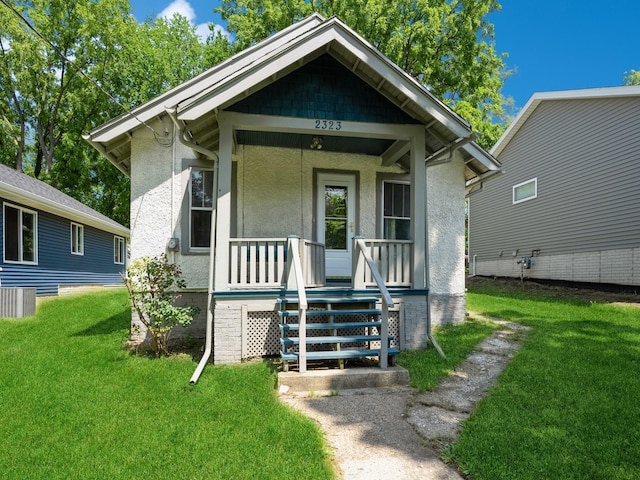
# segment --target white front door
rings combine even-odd
[[[319,173],[318,178],[318,196],[317,200],[318,212],[317,224],[318,232],[318,241],[325,244],[326,258],[326,277],[351,277],[351,259],[352,241],[355,229],[355,209],[356,183],[354,175],[329,173]]]

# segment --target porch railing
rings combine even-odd
[[[286,274],[288,251],[288,238],[231,238],[229,244],[229,284],[232,289],[279,288],[287,281]],[[325,249],[323,244],[303,239],[299,240],[301,264],[301,271],[306,287],[321,286],[325,284]]]
[[[412,241],[369,239],[356,239],[357,243],[363,252],[367,253],[376,267],[383,281],[387,286],[400,287],[411,287],[412,283],[412,271],[411,264],[413,245]],[[374,275],[371,269],[359,269],[354,268],[353,274],[354,288],[361,288],[371,287],[377,285]],[[354,255],[358,254],[354,248]]]
[[[302,246],[302,268],[305,284],[308,287],[315,287],[324,286],[326,281],[325,266],[325,248],[324,244],[303,239],[301,240]]]
[[[286,267],[287,277],[286,281],[287,289],[296,289],[298,297],[298,317],[299,329],[298,333],[299,341],[299,373],[305,373],[307,369],[306,342],[306,313],[308,306],[306,295],[304,275],[299,252],[299,238],[294,236],[289,236],[287,245],[289,254]]]
[[[356,283],[356,272],[360,278],[365,271],[372,278],[375,286],[379,289],[381,296],[381,313],[380,317],[381,323],[380,332],[381,340],[380,345],[379,366],[384,369],[388,367],[388,344],[389,328],[388,324],[389,314],[389,308],[394,306],[394,302],[374,259],[371,256],[366,241],[357,237],[354,238],[353,253],[354,288],[360,288]]]
[[[260,288],[279,287],[283,284],[286,264],[286,238],[234,238],[229,240],[229,280],[231,288]]]

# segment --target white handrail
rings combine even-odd
[[[299,322],[299,329],[298,333],[299,341],[299,373],[305,373],[307,369],[306,354],[306,313],[308,306],[306,295],[305,284],[299,250],[299,237],[295,236],[288,236],[287,275],[287,289],[293,286],[292,283],[295,282],[298,298]]]
[[[355,247],[354,251],[359,258],[358,249],[364,259],[380,291],[382,299],[381,330],[380,331],[381,337],[379,363],[380,368],[384,369],[388,367],[388,338],[389,334],[388,319],[389,307],[393,307],[394,303],[390,293],[383,280],[372,258],[366,250],[366,244],[362,238],[354,238]],[[360,269],[356,268],[356,271]]]

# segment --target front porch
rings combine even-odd
[[[381,368],[386,369],[401,349],[424,346],[427,336],[427,289],[413,289],[412,274],[413,250],[411,241],[399,241],[353,238],[351,279],[327,279],[325,275],[325,245],[293,236],[288,238],[234,238],[229,240],[228,289],[212,292],[212,307],[215,323],[213,330],[213,354],[215,363],[231,363],[254,357],[279,355],[283,362],[283,370],[293,368],[302,373],[306,371],[308,362],[319,362],[343,368],[344,362],[364,358],[377,360]]]

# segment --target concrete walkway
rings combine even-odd
[[[468,418],[478,402],[495,382],[505,366],[523,342],[525,328],[512,323],[500,323],[503,327],[479,345],[470,357],[461,364],[452,375],[444,379],[434,391],[420,392],[407,387],[343,390],[332,396],[311,396],[303,394],[283,394],[281,399],[319,423],[333,454],[339,477],[344,480],[370,480],[395,478],[399,480],[426,479],[442,480],[463,479],[456,470],[439,459],[438,451],[457,440],[460,422]]]

